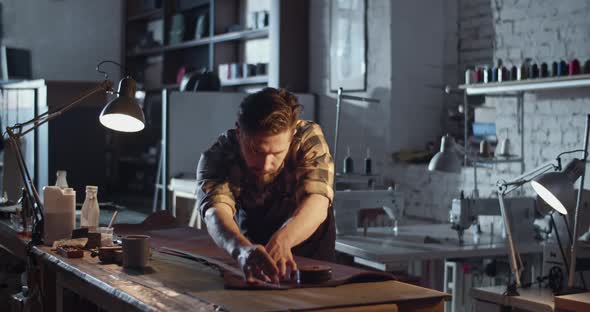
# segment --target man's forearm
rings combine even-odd
[[[284,224],[275,234],[272,238],[279,240],[291,248],[297,246],[311,236],[324,221],[328,215],[329,201],[325,196],[313,194],[303,200],[290,219],[287,220]]]
[[[227,209],[212,207],[206,210],[204,219],[207,226],[207,229],[210,235],[217,245],[225,250],[235,259],[237,259],[241,248],[247,246],[251,246],[252,244],[240,231],[231,214]]]

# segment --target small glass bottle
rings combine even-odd
[[[353,160],[351,156],[351,151],[350,147],[347,147],[347,155],[344,160],[344,164],[343,171],[344,174],[352,174],[354,170]]]
[[[67,172],[63,170],[58,170],[56,173],[56,181],[55,186],[57,186],[61,188],[67,188],[69,187],[67,181],[66,176],[67,178]]]
[[[367,175],[371,175],[372,171],[372,161],[370,155],[370,148],[367,148],[366,158],[364,160],[364,173]]]
[[[100,211],[97,196],[98,187],[87,185],[86,188],[86,197],[81,210],[80,226],[83,228],[89,228],[89,230],[97,230],[99,223],[99,215]]]

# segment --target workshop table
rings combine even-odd
[[[457,232],[451,228],[451,224],[417,224],[400,226],[396,234],[391,227],[380,227],[368,228],[366,237],[359,228],[359,234],[349,235],[338,235],[336,241],[336,250],[352,257],[355,263],[383,271],[390,272],[408,271],[409,274],[420,275],[417,271],[426,272],[424,278],[428,287],[436,288],[438,284],[437,277],[443,277],[443,291],[453,293],[453,300],[447,304],[450,311],[457,311],[458,303],[469,301],[468,285],[463,285],[464,277],[461,262],[469,259],[508,256],[508,252],[506,242],[498,235],[491,236],[485,232],[476,238],[471,231],[466,231],[464,235],[464,244],[459,244]],[[543,249],[543,244],[536,242],[518,243],[518,249],[521,255],[533,258],[540,269],[540,259]],[[422,264],[416,265],[408,270],[408,264]]]
[[[590,311],[590,292],[586,292],[582,293],[568,295],[556,296],[554,302],[556,312],[562,312],[585,311]]]
[[[82,259],[69,259],[61,257],[45,246],[32,247],[32,253],[37,262],[46,311],[59,311],[79,309],[72,298],[80,298],[108,311],[173,311],[194,310],[213,311],[217,309],[237,311],[298,310],[311,310],[331,308],[343,311],[369,308],[375,311],[396,311],[443,311],[444,301],[450,298],[448,294],[396,281],[356,283],[334,287],[281,290],[235,290],[225,289],[218,272],[191,260],[154,251],[149,269],[141,272],[125,269],[115,264],[99,264],[98,259],[89,257],[87,253]],[[3,220],[0,224],[0,243],[6,248],[13,247],[15,253],[25,258],[26,239],[12,231],[8,223]],[[116,227],[116,233],[145,233],[140,227],[128,226]],[[156,222],[150,222],[146,224],[154,233],[163,225]],[[163,228],[178,225],[169,224]]]

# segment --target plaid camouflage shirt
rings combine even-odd
[[[247,174],[247,169],[241,155],[236,131],[232,129],[221,135],[215,143],[206,151],[201,156],[197,170],[197,203],[199,211],[202,218],[207,209],[219,203],[225,203],[231,207],[243,232],[254,227],[269,226],[272,233],[281,226],[291,215],[303,199],[310,194],[318,194],[324,196],[332,201],[334,195],[333,191],[334,167],[331,155],[320,126],[313,122],[300,120],[297,124],[297,129],[282,169],[273,182],[261,189],[257,185]],[[243,220],[250,219],[249,223]]]

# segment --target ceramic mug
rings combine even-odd
[[[149,240],[150,237],[146,235],[128,235],[122,239],[123,253],[123,267],[128,268],[132,268],[141,269],[147,267],[149,260],[150,253]]]

